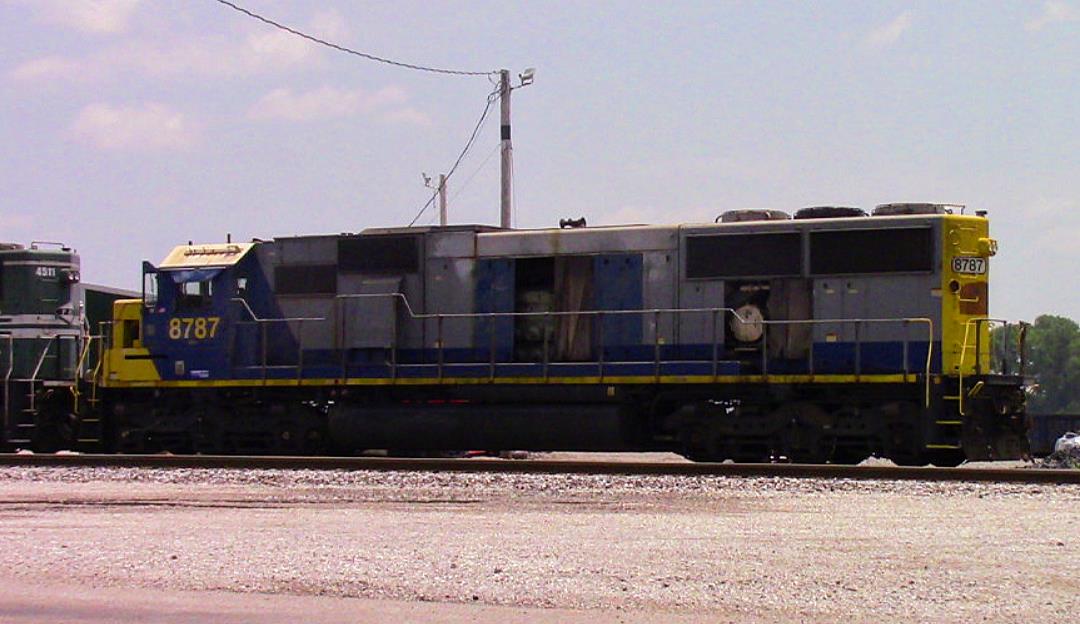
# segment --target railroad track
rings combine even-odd
[[[816,478],[820,479],[899,480],[1057,484],[1080,484],[1080,470],[1055,470],[1003,468],[956,468],[786,464],[744,464],[526,460],[333,457],[161,455],[24,454],[0,454],[0,466],[24,466],[269,469],[305,470],[396,471],[482,473],[596,474]]]

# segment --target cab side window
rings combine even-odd
[[[198,310],[209,306],[212,302],[213,290],[213,283],[210,279],[205,281],[197,281],[178,283],[177,310]]]
[[[140,321],[133,319],[126,319],[122,321],[122,348],[131,348],[136,347],[140,337]]]

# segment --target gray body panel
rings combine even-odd
[[[489,259],[640,254],[642,266],[641,309],[650,310],[717,308],[734,305],[724,294],[740,284],[759,284],[776,294],[768,312],[770,319],[880,319],[906,317],[929,318],[940,328],[940,219],[937,215],[843,218],[686,225],[504,231],[478,227],[367,230],[362,234],[413,235],[420,237],[416,271],[394,275],[338,272],[336,295],[281,295],[276,298],[284,317],[325,318],[325,322],[306,323],[303,342],[305,349],[372,348],[438,348],[440,335],[443,348],[462,349],[488,347],[474,343],[477,321],[470,318],[443,318],[441,332],[437,319],[412,319],[409,314],[469,314],[477,311],[478,263]],[[808,238],[810,232],[861,229],[879,230],[891,228],[927,227],[932,230],[934,260],[932,271],[859,275],[811,275]],[[724,234],[755,234],[797,231],[802,237],[802,274],[781,279],[767,275],[744,275],[733,281],[720,278],[689,279],[685,264],[688,237]],[[868,323],[856,329],[851,323],[805,325],[798,328],[773,326],[769,346],[773,356],[801,357],[810,343],[854,341],[874,341],[926,340],[926,325]],[[642,313],[640,345],[725,343],[724,325],[731,318],[721,313]],[[272,282],[275,268],[283,264],[337,264],[337,243],[344,235],[280,238],[256,247],[260,265]],[[402,294],[404,299],[351,297],[358,294]]]

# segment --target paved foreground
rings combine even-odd
[[[455,622],[902,621],[1066,621],[1080,610],[1075,571],[1080,539],[1080,486],[889,482],[836,482],[784,479],[256,471],[0,468],[0,622],[279,622],[412,621]]]

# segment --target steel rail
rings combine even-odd
[[[629,462],[548,460],[457,459],[348,457],[160,455],[36,454],[0,454],[0,466],[244,469],[327,470],[397,472],[580,474],[797,478],[947,482],[979,482],[1045,484],[1080,484],[1080,470],[1064,470],[1009,468],[963,468],[785,464],[753,464]]]

